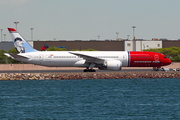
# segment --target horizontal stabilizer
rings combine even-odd
[[[15,59],[30,59],[28,57],[22,56],[19,54],[6,53],[3,54],[10,58]]]

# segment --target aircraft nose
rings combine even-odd
[[[167,66],[168,65],[172,63],[170,59],[167,58],[164,62]]]

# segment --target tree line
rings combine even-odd
[[[7,57],[7,56],[4,55],[4,53],[10,53],[17,54],[16,48],[14,46],[14,48],[9,50],[8,52],[5,50],[0,50],[0,64],[18,64],[22,62],[17,61]]]
[[[178,47],[171,47],[169,48],[164,48],[152,49],[142,50],[145,51],[149,51],[161,53],[165,55],[167,57],[173,62],[180,62],[180,48]]]
[[[50,47],[45,50],[50,51],[67,51],[66,48],[59,48],[51,46],[52,47]],[[97,50],[89,48],[90,49],[80,49],[82,50],[78,49],[72,49],[69,51],[97,51]]]

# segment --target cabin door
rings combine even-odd
[[[52,56],[51,54],[46,54],[45,57],[45,61],[47,62],[51,62]]]
[[[39,56],[39,60],[42,61],[44,60],[44,58],[43,54],[40,54]]]
[[[127,61],[127,57],[124,53],[123,57],[123,61]]]

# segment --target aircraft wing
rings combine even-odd
[[[102,62],[102,63],[106,60],[99,58],[95,57],[83,54],[71,52],[69,52],[69,53],[79,56],[84,59],[86,60],[86,64],[88,62],[96,62],[94,63],[99,62],[97,63]]]
[[[27,57],[23,56],[19,54],[6,53],[3,53],[8,57],[14,59],[30,59]]]

